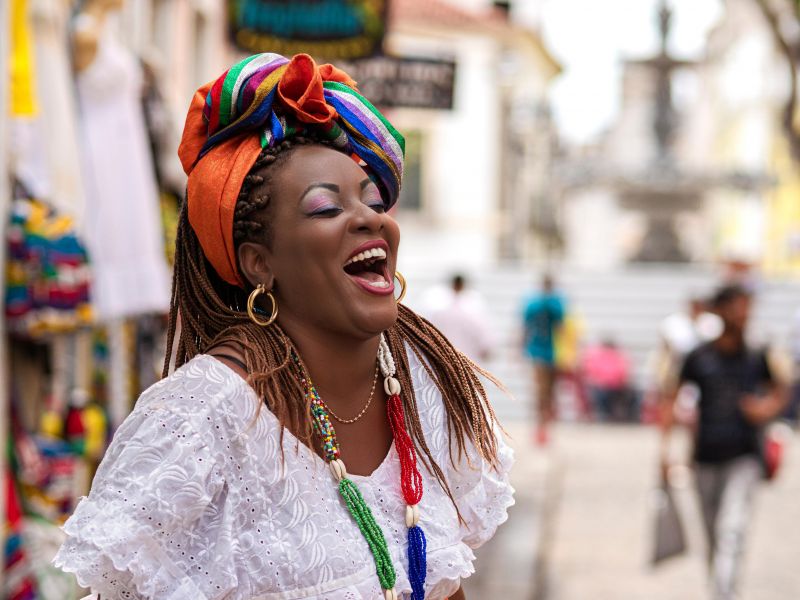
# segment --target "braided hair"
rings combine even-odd
[[[163,370],[163,377],[168,376],[172,355],[177,367],[214,347],[233,346],[241,349],[248,376],[247,381],[281,424],[281,442],[286,426],[297,432],[299,439],[311,447],[316,447],[310,407],[303,400],[305,391],[295,373],[291,358],[293,344],[276,322],[265,328],[252,322],[245,311],[248,291],[222,281],[206,259],[198,239],[188,220],[188,202],[184,202],[179,219],[167,340],[167,354]],[[450,460],[455,466],[454,449],[461,458],[469,441],[492,467],[498,467],[497,445],[494,430],[496,419],[479,376],[483,376],[502,388],[500,383],[461,353],[427,320],[400,303],[397,321],[385,334],[397,366],[397,377],[402,385],[407,428],[420,457],[455,505],[442,468],[435,461],[425,439],[419,415],[408,363],[407,347],[415,354],[440,392],[446,411],[450,440]],[[293,148],[309,144],[330,145],[316,138],[296,137],[261,152],[244,181],[235,207],[233,230],[235,247],[246,241],[272,242],[272,233],[263,212],[270,209],[269,174],[290,155]],[[263,213],[257,221],[255,213]]]

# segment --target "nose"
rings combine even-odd
[[[355,203],[349,225],[352,232],[360,232],[375,233],[381,231],[383,227],[383,221],[381,213],[375,211],[374,209],[359,201]]]

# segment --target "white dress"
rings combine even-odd
[[[170,296],[170,275],[165,254],[157,187],[141,104],[142,74],[136,58],[115,36],[111,23],[107,22],[99,35],[96,56],[88,67],[77,75],[76,80],[81,116],[80,120],[86,192],[85,228],[92,270],[92,300],[96,317],[102,321],[168,311]],[[75,21],[76,29],[96,27],[93,18],[82,13]]]
[[[339,495],[336,485],[324,461],[286,430],[283,441],[285,463],[281,462],[280,429],[276,417],[260,404],[253,390],[234,371],[210,356],[200,355],[145,392],[118,432],[97,473],[91,491],[63,527],[68,537],[53,562],[62,569],[76,573],[79,583],[108,600],[124,599],[193,600],[278,600],[299,599],[332,600],[383,599],[370,549]],[[457,590],[461,580],[473,572],[474,549],[488,540],[506,517],[514,493],[507,479],[513,452],[498,438],[500,469],[490,469],[472,448],[456,469],[449,461],[447,421],[441,395],[413,353],[408,357],[425,438],[436,461],[442,467],[466,524],[459,524],[454,507],[432,475],[421,465],[424,489],[420,523],[427,537],[426,600],[442,600]],[[409,599],[411,590],[407,574],[405,504],[400,489],[400,464],[394,445],[382,463],[369,477],[351,475],[384,532],[397,574],[396,590]]]
[[[37,153],[47,162],[49,195],[45,197],[63,214],[72,216],[81,238],[85,238],[85,197],[78,129],[78,112],[74,90],[73,74],[69,53],[65,51],[71,45],[68,37],[70,13],[73,9],[69,3],[62,0],[31,0],[30,4],[37,58],[36,68],[38,99],[41,105],[40,124],[45,138],[37,143]]]

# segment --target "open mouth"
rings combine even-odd
[[[345,264],[343,268],[346,274],[353,278],[360,286],[368,291],[380,294],[391,293],[393,284],[388,274],[387,251],[381,247],[373,247],[360,252],[351,257]]]

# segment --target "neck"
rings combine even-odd
[[[90,15],[96,19],[99,25],[103,24],[108,14],[109,10],[108,8],[97,2],[89,2],[83,9],[83,13]]]
[[[734,352],[741,349],[744,345],[744,338],[743,331],[739,329],[728,327],[727,326],[715,343],[718,348],[726,352]]]
[[[342,407],[357,406],[363,404],[371,387],[375,370],[380,337],[376,336],[363,340],[351,338],[322,331],[312,326],[298,323],[286,323],[281,326],[293,342],[315,386],[326,403]]]

